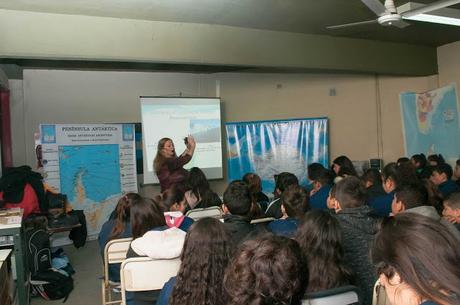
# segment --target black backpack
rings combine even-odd
[[[73,279],[70,275],[66,275],[54,269],[49,269],[49,270],[38,273],[31,277],[30,283],[34,292],[41,296],[47,300],[56,300],[64,298],[63,302],[65,302],[73,289]]]
[[[26,231],[27,241],[26,245],[27,249],[27,254],[29,265],[29,269],[32,275],[42,272],[46,271],[51,268],[51,252],[49,236],[45,229],[41,228],[34,228]]]

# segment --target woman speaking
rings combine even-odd
[[[184,140],[186,147],[183,153],[179,156],[176,155],[174,144],[170,138],[161,138],[158,144],[157,153],[154,162],[154,169],[158,177],[160,184],[162,193],[176,183],[182,182],[186,179],[188,172],[182,167],[192,159],[196,144],[194,138],[191,136],[187,136]]]

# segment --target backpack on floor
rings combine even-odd
[[[29,264],[29,269],[32,275],[42,272],[46,271],[51,268],[51,251],[50,244],[49,235],[45,229],[41,228],[34,228],[26,231],[26,238],[27,257]]]
[[[60,272],[55,269],[50,269],[48,270],[37,273],[31,277],[30,283],[33,290],[35,292],[46,300],[56,300],[64,298],[63,302],[65,302],[73,289],[73,279],[70,275],[66,275]]]

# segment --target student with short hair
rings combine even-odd
[[[308,282],[308,269],[300,248],[296,241],[284,237],[272,235],[266,235],[253,240],[249,240],[242,244],[231,261],[224,277],[224,286],[229,298],[226,305],[244,305],[242,304],[261,305],[275,304],[282,305],[300,305]]]
[[[318,174],[316,178],[313,182],[313,188],[310,192],[310,205],[312,209],[320,209],[327,210],[327,199],[330,190],[333,184],[334,176],[333,172],[331,170],[323,168]]]
[[[453,173],[452,167],[446,163],[441,163],[433,168],[432,173],[430,179],[434,184],[438,186],[438,189],[443,196],[443,198],[447,198],[450,194],[459,190],[460,190],[459,186],[455,182],[451,180]]]
[[[307,261],[309,272],[309,279],[307,292],[317,292],[323,290],[335,288],[352,283],[352,274],[348,267],[345,266],[342,233],[338,221],[329,212],[322,210],[313,210],[306,213],[299,228],[296,233],[294,238],[299,244]]]
[[[225,291],[223,285],[224,272],[230,259],[230,247],[227,233],[223,225],[219,220],[212,218],[202,218],[192,225],[185,238],[184,246],[181,255],[181,265],[177,275],[171,278],[164,286],[157,301],[156,305],[182,305],[186,304],[205,305],[226,305]]]
[[[457,229],[460,230],[460,192],[455,192],[450,195],[443,203],[444,207],[442,214],[444,218],[445,219],[456,226]]]
[[[287,172],[283,172],[274,176],[275,182],[275,188],[274,193],[275,199],[269,204],[265,213],[265,217],[273,217],[277,219],[282,217],[281,209],[281,205],[280,198],[285,189],[291,185],[299,185],[298,178],[294,174]]]
[[[366,193],[364,187],[361,182],[357,177],[351,176],[343,179],[336,184],[335,192],[334,209],[343,234],[344,260],[355,275],[356,284],[359,289],[360,304],[371,304],[372,298],[373,287],[377,279],[374,273],[374,266],[370,263],[369,251],[377,230],[377,219],[371,216],[371,208],[365,204],[366,200]]]
[[[424,305],[443,305],[460,304],[460,269],[458,265],[460,258],[460,252],[459,241],[443,226],[439,222],[424,216],[415,214],[411,215],[404,213],[391,218],[385,222],[376,237],[372,252],[372,259],[377,268],[380,282],[384,287],[388,298],[393,305],[419,304]]]
[[[446,220],[441,217],[433,206],[429,206],[427,203],[428,197],[428,193],[424,185],[419,183],[415,184],[406,184],[399,187],[395,190],[394,199],[392,203],[392,214],[395,215],[402,213],[412,213],[422,215],[430,218],[434,220],[439,222],[445,226],[460,240],[460,232],[450,223]]]
[[[224,214],[224,226],[229,234],[232,246],[236,248],[240,243],[256,234],[255,227],[250,222],[250,215],[252,203],[252,197],[248,185],[240,180],[235,180],[230,183],[224,193],[222,207]]]
[[[298,185],[291,185],[285,190],[281,196],[281,208],[283,216],[279,219],[274,220],[268,224],[268,229],[275,234],[287,237],[292,237],[297,229],[299,225],[301,220],[305,214],[310,208],[308,201],[308,195],[305,189]]]

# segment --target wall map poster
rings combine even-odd
[[[69,201],[73,208],[84,210],[87,219],[88,235],[97,235],[102,225],[108,218],[122,194],[130,192],[137,192],[136,159],[135,152],[135,129],[133,124],[41,124],[40,129],[40,136],[42,148],[44,175],[45,182],[57,191],[67,195]]]

